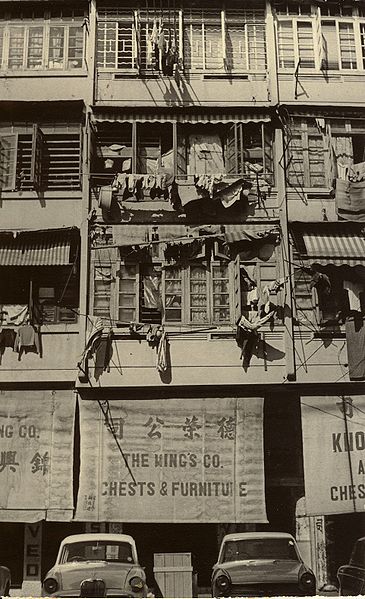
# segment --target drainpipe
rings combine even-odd
[[[284,277],[286,281],[284,291],[282,295],[284,311],[284,342],[286,358],[286,367],[285,380],[294,381],[296,377],[293,319],[293,298],[291,263],[291,250],[289,242],[288,221],[288,212],[285,175],[286,171],[286,166],[284,152],[284,131],[276,125],[274,143],[274,162],[275,180],[278,193],[278,211],[281,230],[280,258],[280,277]],[[273,110],[280,106],[280,99],[277,64],[277,51],[274,19],[270,2],[266,0],[266,36],[268,69],[267,73],[268,81],[268,99]]]
[[[80,257],[80,283],[79,304],[80,320],[79,329],[80,333],[78,359],[79,361],[85,347],[87,324],[87,315],[89,312],[89,281],[90,273],[89,242],[89,221],[88,216],[91,208],[90,189],[90,167],[91,145],[90,124],[91,107],[94,102],[96,71],[95,59],[96,41],[96,0],[90,0],[86,58],[88,74],[84,99],[86,108],[85,119],[85,125],[83,131],[82,174],[82,203],[80,231],[81,242]]]

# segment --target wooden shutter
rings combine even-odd
[[[31,165],[30,182],[33,186],[36,191],[38,192],[42,191],[43,185],[43,175],[42,168],[44,157],[44,151],[46,143],[45,138],[40,128],[37,124],[33,124],[33,129],[32,144]]]
[[[7,190],[16,190],[16,180],[18,145],[18,137],[17,133],[12,135],[0,136],[0,189]]]

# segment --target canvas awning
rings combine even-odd
[[[156,122],[161,123],[174,122],[195,124],[218,123],[230,123],[267,122],[271,121],[269,112],[261,111],[250,112],[241,110],[235,111],[220,112],[212,110],[186,111],[171,110],[165,111],[151,110],[136,110],[136,111],[117,109],[107,107],[103,108],[95,108],[92,117],[92,122]]]
[[[334,235],[330,235],[307,232],[303,234],[303,240],[306,250],[306,257],[310,258],[315,263],[325,265],[329,264],[355,266],[356,265],[361,265],[365,266],[365,238],[357,234],[349,232],[338,233]]]
[[[0,232],[0,266],[54,266],[67,265],[73,262],[75,253],[75,246],[77,248],[78,230],[74,228],[70,229],[61,229],[53,230],[20,232],[14,237],[12,233],[6,232]]]

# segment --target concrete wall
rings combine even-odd
[[[289,191],[288,194],[288,220],[291,221],[314,222],[323,221],[324,209],[328,221],[338,221],[338,217],[336,213],[334,197],[330,197],[330,191],[326,192],[322,189],[318,189],[318,192],[312,191],[309,193],[303,193],[301,197],[294,193]]]
[[[13,193],[4,193],[0,195],[0,228],[3,230],[60,228],[73,226],[80,227],[82,219],[82,205],[81,192],[65,192],[63,197],[58,194],[47,193],[43,196],[37,196],[36,192],[17,192]]]
[[[80,359],[80,351],[78,329],[78,324],[68,325],[44,325],[41,329],[42,356],[33,352],[25,353],[19,358],[19,354],[10,348],[6,348],[2,357],[0,367],[0,384],[8,382],[17,383],[33,382],[34,383],[58,381],[75,381],[77,374],[77,363]]]
[[[337,382],[341,383],[349,381],[348,370],[348,363],[346,341],[344,334],[339,333],[338,335],[318,337],[313,335],[311,331],[305,330],[300,330],[296,327],[295,333],[296,363],[296,381],[303,383],[332,383]]]
[[[241,349],[237,346],[233,333],[229,339],[216,338],[198,333],[189,335],[173,336],[169,338],[171,368],[161,376],[156,368],[156,349],[149,346],[146,340],[117,339],[113,342],[112,355],[109,372],[103,372],[102,365],[98,366],[94,361],[89,360],[89,375],[92,386],[110,387],[131,386],[155,386],[172,384],[177,386],[192,385],[223,385],[270,383],[281,383],[285,376],[285,357],[282,327],[276,326],[274,331],[265,331],[264,336],[266,344],[267,358],[263,358],[262,343],[259,348],[258,355],[253,355],[250,365],[246,371],[242,366]]]
[[[268,85],[265,75],[251,75],[246,79],[230,79],[219,77],[208,79],[204,79],[203,75],[194,75],[188,78],[184,76],[179,87],[173,77],[139,78],[128,75],[123,76],[119,74],[117,76],[122,78],[116,79],[113,73],[98,73],[96,89],[96,103],[103,104],[132,107],[145,106],[197,106],[201,105],[210,106],[220,106],[228,109],[230,105],[235,106],[245,105],[253,107],[268,104]]]
[[[87,97],[88,93],[88,85],[87,71],[78,74],[68,75],[53,74],[48,72],[17,73],[13,73],[0,76],[0,101],[31,101],[74,100],[81,100]]]
[[[365,75],[347,74],[336,74],[326,77],[323,73],[313,74],[303,73],[299,71],[298,84],[293,73],[278,74],[279,86],[280,102],[283,103],[331,105],[340,109],[347,105],[354,106],[363,107],[364,103],[364,95]],[[295,91],[297,91],[297,97],[295,97]]]

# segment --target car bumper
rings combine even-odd
[[[305,591],[295,584],[263,584],[261,583],[256,585],[232,585],[226,590],[222,592],[214,589],[212,593],[213,597],[268,597],[291,596],[316,596],[316,591],[311,592],[305,589]]]

